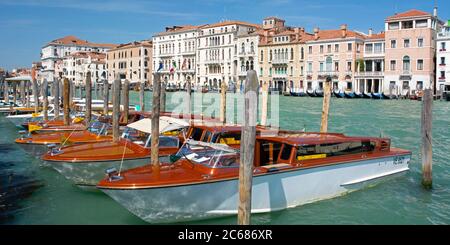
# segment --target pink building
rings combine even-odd
[[[436,35],[440,22],[437,18],[437,9],[433,15],[429,13],[417,10],[412,10],[389,17],[385,20],[385,33],[386,53],[385,55],[386,69],[384,78],[386,82],[383,85],[383,92],[388,93],[392,90],[401,95],[411,95],[425,88],[434,88],[435,84],[435,69],[436,65],[434,60],[436,53]]]

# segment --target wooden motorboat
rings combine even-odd
[[[26,152],[35,156],[40,156],[49,151],[48,146],[59,147],[70,145],[88,143],[111,141],[112,139],[111,132],[111,124],[99,122],[91,123],[87,130],[73,131],[69,132],[69,131],[30,135],[29,137],[20,137],[14,141],[21,146]]]
[[[388,138],[348,137],[341,134],[301,133],[280,133],[272,136],[257,136],[254,163],[252,195],[252,213],[263,213],[280,210],[342,195],[376,183],[388,177],[408,171],[411,155],[410,151],[392,148]],[[98,188],[138,217],[150,223],[171,223],[205,219],[238,214],[239,154],[235,148],[219,145],[187,142],[177,153],[179,160],[164,164],[157,173],[148,165],[122,172],[119,176],[114,170],[97,184]]]
[[[141,125],[135,127],[143,130],[140,135],[135,128],[124,132],[122,139],[116,143],[112,142],[93,143],[64,147],[57,151],[49,152],[43,155],[42,159],[45,161],[68,179],[81,186],[95,186],[104,176],[105,169],[113,168],[125,170],[150,163],[151,150],[150,146],[151,135],[148,126],[151,122],[141,120]],[[169,157],[176,153],[186,138],[206,142],[217,142],[229,145],[238,148],[240,144],[241,127],[237,125],[229,125],[217,124],[212,121],[208,124],[203,124],[193,125],[186,129],[186,124],[173,118],[162,117],[160,125],[168,125],[165,129],[161,128],[160,144],[159,153],[160,161],[165,162],[169,161]],[[166,122],[173,122],[169,126]],[[146,129],[141,128],[145,125]]]

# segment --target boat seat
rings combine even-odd
[[[294,167],[290,164],[282,163],[278,164],[276,164],[261,166],[261,168],[267,169],[268,172],[272,172],[277,171],[284,169],[290,168]]]

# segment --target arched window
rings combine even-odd
[[[272,61],[273,58],[272,51],[271,49],[270,52],[269,60]]]
[[[246,71],[250,70],[250,64],[248,60],[246,63]]]
[[[253,59],[250,63],[250,70],[254,70],[254,62]]]
[[[404,56],[403,61],[403,71],[410,71],[410,57],[408,56]]]
[[[291,55],[290,59],[293,60],[294,60],[294,50],[295,49],[291,48]]]
[[[254,53],[255,49],[254,51],[254,44],[255,43],[251,42],[251,46],[250,49],[251,53]]]
[[[245,45],[246,44],[242,43],[241,48],[241,53],[244,54],[245,52]]]
[[[263,62],[264,58],[264,53],[262,49],[261,51],[261,62]]]
[[[301,58],[303,61],[304,57],[304,49],[302,46],[301,51]]]

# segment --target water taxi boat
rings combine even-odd
[[[391,147],[389,138],[348,137],[341,134],[299,133],[279,133],[272,136],[257,136],[255,148],[252,195],[252,213],[263,213],[281,210],[325,199],[336,197],[362,188],[387,177],[408,171],[412,152]],[[188,141],[177,154],[180,159],[172,163],[163,164],[159,172],[153,172],[152,168],[148,165],[126,171],[118,175],[114,172],[99,182],[97,187],[135,215],[150,223],[170,223],[204,219],[237,214],[239,177],[239,154],[235,148],[219,145],[201,143]]]
[[[104,170],[111,168],[121,169],[124,170],[150,163],[151,151],[150,147],[151,141],[151,124],[150,119],[145,119],[134,124],[128,125],[128,129],[124,133],[121,141],[116,143],[112,142],[90,143],[80,145],[64,147],[58,151],[48,152],[41,157],[48,164],[54,168],[68,179],[81,186],[95,186],[104,176]],[[177,152],[186,139],[191,139],[199,141],[229,144],[232,147],[239,148],[240,142],[241,127],[236,125],[228,125],[216,124],[212,119],[208,125],[194,121],[191,126],[183,120],[167,117],[161,117],[160,126],[161,132],[159,154],[161,162],[169,161],[169,157]]]
[[[26,138],[23,133],[22,136],[14,141],[17,143],[29,153],[36,156],[40,156],[49,150],[47,146],[56,147],[56,146],[60,147],[79,144],[112,141],[112,137],[110,133],[112,121],[110,117],[99,117],[88,126],[87,126],[81,122],[77,124],[75,123],[68,126],[64,125],[63,121],[58,120],[55,122],[51,121],[43,123],[33,124],[27,124],[31,127],[37,127],[38,134],[32,134],[31,128],[28,129],[30,133]],[[146,114],[139,112],[134,112],[129,114],[128,123],[133,123],[147,117]],[[120,121],[122,126],[126,126],[126,124],[123,120],[125,114],[121,113]],[[53,125],[56,124],[60,124],[61,121],[63,125]]]
[[[77,185],[86,186],[95,186],[104,175],[104,170],[111,167],[124,170],[130,168],[136,167],[148,163],[151,155],[150,145],[151,143],[151,119],[146,118],[139,121],[129,124],[123,132],[121,139],[117,142],[110,141],[89,143],[58,148],[54,148],[42,156],[42,160],[70,180],[74,181]],[[177,152],[180,146],[180,140],[182,132],[190,124],[182,120],[176,120],[173,118],[162,116],[160,122],[160,144],[159,153],[162,158],[169,156]]]
[[[110,134],[111,129],[111,125],[107,123],[97,122],[92,122],[87,129],[88,130],[67,132],[68,131],[50,133],[29,135],[29,137],[22,136],[14,141],[18,144],[28,153],[35,156],[41,156],[49,150],[49,146],[56,147],[60,147],[70,145],[88,143],[111,141],[112,137]]]

